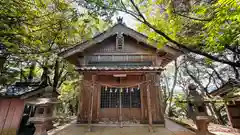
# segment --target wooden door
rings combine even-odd
[[[100,121],[123,121],[140,120],[141,118],[141,107],[140,88],[137,84],[142,82],[141,77],[138,76],[140,75],[127,75],[127,77],[119,78],[113,77],[113,75],[108,75],[104,76],[98,76],[98,82],[104,85],[101,85],[100,100]]]
[[[100,121],[118,121],[119,115],[119,91],[117,89],[111,88],[107,88],[101,87],[100,100]]]
[[[141,116],[141,108],[140,93],[140,89],[138,88],[120,88],[116,87],[112,88],[106,88],[102,87],[101,91],[100,112],[100,116],[102,121],[110,120],[111,121],[123,121],[140,120]]]

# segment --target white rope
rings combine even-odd
[[[90,83],[88,84],[93,86],[94,85],[99,85],[107,87],[111,88],[109,87],[118,87],[120,86],[106,84],[104,83],[96,82],[85,80],[83,80],[87,83]],[[139,86],[144,83],[153,81],[151,80],[147,80],[149,81],[145,81],[131,85],[127,85],[123,87],[119,87],[122,88],[127,88],[132,87]]]

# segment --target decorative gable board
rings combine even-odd
[[[116,40],[115,42],[116,36],[116,35],[104,40],[104,41],[84,50],[83,54],[84,56],[89,55],[107,54],[117,53],[122,54],[135,54],[139,53],[144,54],[152,54],[152,55],[156,54],[156,49],[143,44],[143,43],[138,42],[132,38],[125,35],[124,36],[124,45],[122,50],[117,50],[116,45]]]

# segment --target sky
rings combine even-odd
[[[130,15],[126,13],[118,11],[118,13],[116,13],[112,18],[112,20],[115,24],[117,21],[117,17],[123,17],[123,22],[129,27],[133,29],[136,29],[136,25],[137,23],[136,19],[135,19]],[[74,3],[71,4],[75,7],[81,12],[85,10],[84,8],[78,5],[78,4],[74,2]]]
[[[133,29],[136,29],[136,24],[139,23],[135,20],[137,19],[135,19],[130,15],[127,14],[123,12],[119,12],[119,13],[114,15],[112,18],[112,19],[115,24],[117,20],[117,17],[123,17],[123,22],[129,27]]]

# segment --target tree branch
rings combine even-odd
[[[186,45],[179,43],[171,38],[163,32],[148,22],[140,11],[138,7],[133,0],[130,0],[130,1],[137,12],[141,19],[140,19],[136,16],[132,16],[135,18],[146,25],[160,35],[166,39],[170,42],[174,43],[176,45],[180,48],[186,51],[201,55],[213,60],[219,62],[233,66],[238,67],[240,67],[240,64],[222,59],[221,59],[216,56],[214,56],[210,54],[194,48],[186,47],[190,45]]]
[[[213,66],[209,65],[206,65],[210,68],[211,68],[216,75],[219,80],[220,80],[223,85],[225,82],[220,75]]]
[[[173,13],[180,16],[190,19],[200,21],[207,21],[208,22],[212,20],[213,18],[214,17],[204,19],[192,17],[179,13],[175,11]]]

